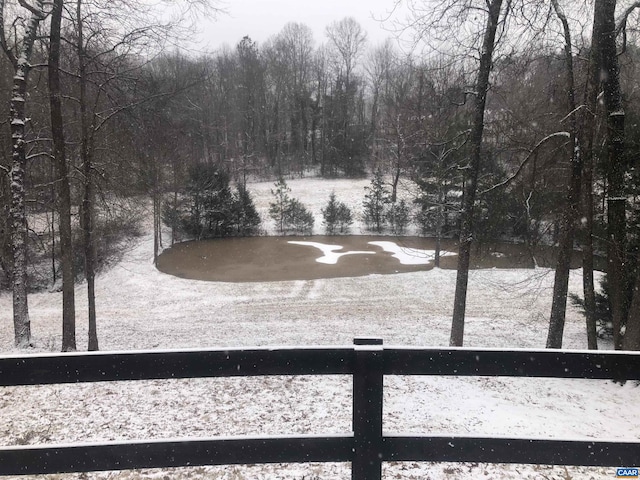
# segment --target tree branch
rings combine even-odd
[[[31,5],[25,0],[18,0],[19,4],[24,8],[30,11],[32,15],[36,16],[39,20],[43,20],[46,16],[45,12],[41,10],[39,10]]]
[[[14,54],[8,46],[6,39],[6,35],[4,23],[5,23],[4,16],[5,0],[0,0],[0,47],[4,52],[9,60],[12,64],[14,68],[17,68],[17,60]]]
[[[640,7],[640,1],[636,1],[625,10],[616,23],[616,38],[622,31],[626,30],[626,25],[628,18],[635,9]]]
[[[587,108],[587,106],[583,104],[578,106],[570,112],[564,117],[560,120],[560,123],[563,123],[573,115],[582,109]]]
[[[570,132],[566,132],[557,132],[549,135],[545,137],[537,143],[520,165],[514,174],[509,177],[505,180],[484,190],[479,193],[482,195],[490,192],[501,187],[505,186],[516,178],[517,178],[533,155],[543,144],[550,140],[554,138],[559,137],[571,138]]]
[[[27,156],[26,155],[26,160],[29,160],[43,156],[47,157],[50,159],[55,159],[54,155],[51,154],[47,152],[38,152],[40,153],[31,154]]]

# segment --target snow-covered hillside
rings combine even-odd
[[[404,274],[269,283],[219,283],[180,279],[158,272],[152,264],[152,239],[150,234],[139,238],[119,263],[97,277],[98,330],[101,350],[250,346],[255,345],[350,345],[354,337],[375,335],[394,345],[447,346],[456,272],[438,269]],[[350,379],[343,377],[211,379],[0,388],[0,437],[3,445],[200,436],[262,434],[344,433],[350,431]],[[606,381],[540,379],[393,377],[386,379],[384,429],[391,432],[578,438],[640,439],[640,388],[630,383],[622,386]],[[470,278],[465,346],[544,348],[554,273],[546,269],[527,270],[474,270]],[[430,479],[607,479],[615,476],[615,469],[505,465],[397,463],[385,465],[385,478]],[[348,464],[287,466],[215,467],[156,471],[62,475],[50,478],[132,479],[137,478],[289,479],[350,479]],[[292,194],[316,214],[316,232],[321,232],[320,211],[333,189],[338,199],[358,209],[368,181],[327,181],[305,179],[288,181]],[[30,296],[30,312],[36,352],[60,349],[61,293],[40,293]],[[14,353],[11,315],[11,295],[0,294],[0,352]],[[583,317],[569,307],[564,339],[565,348],[586,349]],[[77,285],[78,349],[86,349],[86,314],[85,285]],[[265,221],[273,183],[249,185]],[[570,291],[581,292],[581,271],[571,272]]]

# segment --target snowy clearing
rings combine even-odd
[[[158,272],[152,264],[152,238],[150,233],[136,240],[121,262],[97,277],[98,330],[101,350],[199,348],[262,346],[350,345],[354,337],[382,337],[386,345],[447,346],[456,272],[440,269],[402,274],[298,281],[255,283],[224,283],[180,279]],[[277,377],[129,382],[0,388],[0,436],[4,445],[106,441],[113,440],[241,435],[336,434],[350,432],[351,386],[348,377]],[[388,377],[385,381],[385,432],[640,440],[640,388],[630,382],[623,386],[606,381],[545,379],[417,377]],[[466,347],[544,348],[550,308],[553,271],[540,269],[472,270],[467,304]],[[615,468],[557,467],[522,465],[404,463],[384,464],[384,478],[429,479],[607,479],[615,477]],[[211,467],[47,476],[52,479],[210,478],[215,479],[350,479],[349,465],[342,464],[284,465]],[[338,200],[359,208],[368,181],[290,180],[291,196],[300,199],[316,216],[316,233],[322,232],[320,211],[334,189]],[[37,352],[60,350],[61,293],[40,293],[30,296],[30,317]],[[565,348],[586,349],[583,317],[569,306],[564,338]],[[10,295],[0,294],[0,351],[14,353]],[[86,284],[76,288],[78,349],[86,349]],[[266,214],[273,182],[248,185],[268,229],[273,227]],[[570,292],[580,293],[582,282],[580,270],[571,271]],[[352,231],[361,234],[360,223]]]

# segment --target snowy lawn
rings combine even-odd
[[[152,265],[152,237],[146,234],[134,243],[121,262],[97,278],[98,327],[101,350],[298,345],[350,345],[354,337],[369,336],[382,337],[386,345],[447,346],[456,272],[438,269],[404,274],[265,283],[219,283],[180,279],[160,273]],[[0,437],[3,445],[228,435],[330,434],[350,432],[351,386],[348,377],[285,377],[128,382],[5,388],[0,389]],[[385,381],[384,428],[386,432],[640,440],[640,388],[630,382],[623,386],[606,381],[582,380],[425,377],[388,377]],[[547,269],[517,270],[473,270],[469,285],[465,346],[544,348],[550,308],[553,273]],[[406,463],[384,464],[384,478],[431,479],[607,479],[615,477],[615,468],[571,468],[523,465]],[[49,476],[53,478],[129,479],[140,478],[285,479],[350,479],[349,465],[339,464],[287,465],[211,467]],[[316,233],[322,233],[320,211],[334,189],[338,200],[359,208],[368,181],[326,181],[307,179],[289,181],[293,197],[297,197],[316,214]],[[60,347],[61,293],[40,293],[30,296],[30,311],[36,352],[55,351]],[[11,295],[0,294],[0,352],[14,353],[11,315]],[[565,348],[586,349],[583,318],[569,306],[564,339]],[[78,349],[86,349],[86,313],[85,284],[77,287]],[[266,213],[273,183],[249,185],[267,227],[272,228]],[[580,270],[571,272],[570,291],[580,293],[582,280]],[[363,233],[359,223],[352,232]]]

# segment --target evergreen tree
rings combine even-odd
[[[261,224],[261,220],[251,196],[249,192],[243,184],[239,184],[234,194],[233,209],[233,222],[235,225],[237,234],[241,236],[249,236],[257,234]]]
[[[312,232],[315,221],[313,216],[299,200],[292,198],[285,213],[286,221],[286,226],[291,229],[300,234],[311,234]]]
[[[184,202],[177,202],[175,198],[170,201],[163,202],[161,213],[161,219],[164,224],[171,228],[172,234],[172,244],[174,243],[178,232],[183,232],[182,225],[183,227],[183,214]]]
[[[274,185],[276,189],[271,191],[275,198],[274,202],[270,203],[269,213],[271,218],[275,221],[279,232],[283,235],[287,230],[292,230],[296,233],[311,234],[315,222],[313,216],[299,200],[289,197],[290,189],[283,178],[281,176]]]
[[[275,197],[275,201],[269,204],[269,215],[276,223],[277,228],[280,233],[284,233],[286,226],[287,212],[290,207],[291,200],[289,194],[291,191],[283,177],[281,176],[274,185],[276,190],[271,190],[272,195]]]
[[[392,204],[388,210],[387,215],[388,222],[390,225],[394,233],[399,234],[403,234],[409,222],[410,215],[410,211],[409,207],[404,199]]]
[[[351,211],[344,203],[336,200],[335,192],[331,192],[326,208],[321,210],[323,215],[323,223],[327,235],[335,235],[339,230],[339,233],[347,233],[350,226],[353,222]]]
[[[326,207],[321,210],[323,217],[323,224],[327,235],[334,235],[337,223],[338,215],[338,203],[336,199],[335,192],[332,192],[329,197],[329,201],[326,206]]]
[[[348,233],[353,222],[353,218],[351,210],[344,203],[340,202],[338,205],[338,209],[337,216],[339,233]]]
[[[368,228],[374,230],[379,233],[383,231],[385,223],[387,207],[391,203],[390,195],[385,186],[383,179],[382,172],[378,169],[376,171],[369,187],[365,187],[366,192],[363,204],[364,212],[364,221]]]
[[[233,229],[233,217],[232,213],[233,197],[229,185],[229,177],[227,173],[214,166],[198,164],[191,168],[186,189],[189,212],[183,219],[183,228],[186,233],[198,239],[229,236]]]

